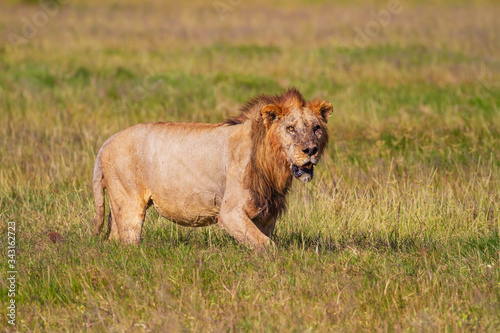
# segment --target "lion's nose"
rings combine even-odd
[[[315,155],[318,151],[317,146],[314,146],[307,148],[302,151],[309,156],[311,156]]]

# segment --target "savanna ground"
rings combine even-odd
[[[493,1],[399,2],[402,6],[381,29],[369,13],[388,9],[389,1],[331,3],[319,1],[231,1],[209,2],[119,1],[66,2],[39,28],[30,31],[26,26],[42,9],[37,2],[5,1],[0,6],[0,170],[1,270],[4,278],[7,271],[7,221],[17,222],[17,329],[21,331],[356,331],[496,331],[500,329],[500,196],[500,3]],[[90,223],[93,217],[92,170],[95,154],[108,136],[135,123],[155,121],[218,122],[233,114],[244,101],[258,93],[278,93],[294,85],[309,99],[318,96],[332,101],[335,111],[329,123],[332,140],[311,184],[294,184],[287,213],[279,220],[274,237],[278,249],[260,255],[247,250],[215,226],[201,229],[180,228],[148,210],[143,243],[137,247],[113,244],[90,236]],[[7,323],[7,280],[2,277],[0,294],[1,330],[13,331]],[[52,244],[46,234],[57,231],[65,239]],[[29,37],[12,45],[8,32]],[[372,38],[362,40],[356,31],[367,27]]]

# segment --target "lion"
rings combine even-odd
[[[317,99],[307,102],[294,87],[278,96],[260,95],[252,99],[243,106],[239,115],[216,124],[163,122],[137,124],[122,131],[109,138],[98,152],[94,166],[93,185],[95,204],[94,235],[100,234],[104,224],[105,200],[105,189],[108,193],[110,208],[106,238],[135,245],[140,242],[146,210],[152,203],[162,216],[180,225],[198,227],[218,224],[240,243],[255,249],[263,249],[274,243],[270,240],[277,218],[285,211],[287,194],[294,178],[307,183],[313,178],[314,167],[319,161],[328,141],[327,121],[332,112],[332,105],[328,102]]]

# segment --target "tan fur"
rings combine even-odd
[[[254,248],[263,248],[271,244],[270,238],[277,218],[285,209],[286,196],[294,176],[303,181],[311,180],[314,166],[318,161],[328,140],[326,122],[332,111],[331,103],[317,100],[307,103],[297,90],[291,89],[278,97],[262,95],[253,99],[242,108],[242,113],[219,124],[177,123],[150,123],[135,125],[116,134],[106,141],[96,157],[93,185],[96,209],[94,224],[94,234],[100,234],[104,223],[104,189],[107,189],[111,209],[108,232],[110,238],[127,243],[139,243],[146,210],[153,203],[160,214],[176,223],[186,226],[204,226],[217,223],[240,242]]]

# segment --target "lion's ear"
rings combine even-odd
[[[268,104],[262,108],[261,113],[265,124],[268,129],[272,124],[279,116],[281,113],[281,109],[277,106],[273,104]]]
[[[314,112],[318,114],[327,122],[329,118],[333,111],[333,109],[332,104],[327,101],[316,101],[318,100],[314,101],[310,104],[310,107],[313,111]]]

